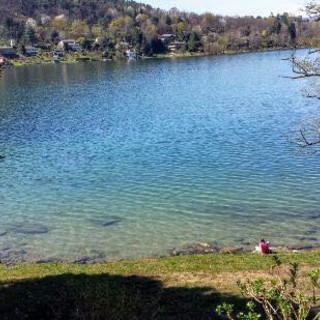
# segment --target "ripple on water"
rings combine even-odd
[[[9,262],[21,260],[45,261],[60,260],[90,262],[96,259],[115,259],[167,254],[169,249],[180,247],[200,241],[210,241],[222,246],[242,244],[254,245],[261,236],[280,244],[319,242],[319,229],[314,225],[319,219],[319,162],[316,157],[303,157],[295,153],[295,146],[286,138],[306,115],[318,112],[316,102],[303,100],[298,83],[277,76],[290,73],[290,66],[281,60],[288,52],[276,52],[228,57],[215,57],[183,60],[143,61],[133,64],[90,64],[35,66],[10,69],[0,80],[0,169],[1,173],[0,196],[1,227],[0,232],[0,257]]]

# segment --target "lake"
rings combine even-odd
[[[0,152],[5,158],[0,161],[0,259],[15,262],[62,259],[72,261],[84,257],[111,260],[166,255],[169,250],[197,242],[212,242],[219,246],[248,246],[253,249],[261,236],[275,244],[320,245],[320,191],[319,187],[320,163],[318,156],[301,154],[293,141],[306,118],[319,112],[318,101],[304,98],[301,91],[304,85],[301,81],[286,79],[281,76],[291,75],[291,65],[284,59],[291,55],[289,51],[275,52],[199,58],[151,60],[118,63],[110,62],[40,65],[12,68],[6,71],[0,80]]]

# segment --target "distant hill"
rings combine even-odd
[[[0,46],[15,42],[18,47],[24,45],[36,45],[45,44],[45,47],[55,47],[60,40],[71,38],[76,40],[84,49],[99,51],[106,57],[124,58],[126,50],[130,49],[147,56],[162,53],[202,52],[208,54],[219,54],[228,52],[247,51],[254,51],[262,49],[313,46],[318,45],[320,29],[319,22],[306,20],[299,17],[290,16],[285,13],[265,18],[259,17],[223,17],[212,13],[198,14],[180,11],[176,8],[169,11],[160,10],[135,1],[113,0],[0,0]]]
[[[120,10],[127,6],[131,6],[135,8],[142,6],[135,1],[115,0],[9,0],[0,0],[0,12],[5,13],[0,16],[0,22],[5,20],[7,16],[8,18],[13,16],[17,18],[30,17],[36,18],[40,15],[45,14],[50,16],[54,16],[64,14],[71,20],[78,19],[86,19],[92,22],[96,21],[99,19],[104,18],[106,12],[110,9],[114,8]]]

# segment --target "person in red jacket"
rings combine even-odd
[[[261,239],[259,245],[260,251],[263,255],[264,254],[270,253],[269,244],[263,239]]]

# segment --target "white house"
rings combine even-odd
[[[72,51],[77,52],[82,50],[82,47],[73,39],[65,39],[60,41],[57,46],[60,50]]]

